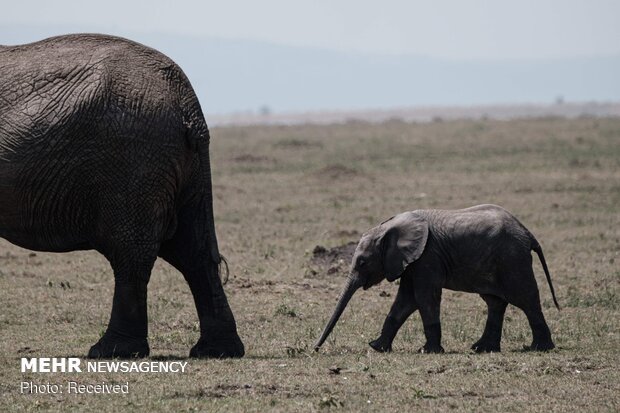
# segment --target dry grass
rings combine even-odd
[[[126,408],[154,411],[236,411],[403,410],[526,411],[618,411],[620,407],[619,341],[620,271],[620,119],[587,119],[565,120],[551,118],[525,121],[464,121],[411,124],[395,121],[374,125],[359,122],[330,126],[273,126],[213,129],[212,147],[217,221],[221,249],[231,264],[232,278],[226,287],[248,355],[242,360],[190,361],[188,373],[180,375],[66,374],[20,374],[19,357],[84,355],[101,334],[109,316],[113,282],[106,260],[95,253],[33,254],[0,240],[0,410],[118,410]],[[419,208],[458,208],[486,202],[501,204],[517,215],[535,234],[543,246],[563,311],[555,311],[539,263],[535,264],[545,312],[558,349],[546,354],[520,352],[522,345],[529,344],[530,334],[524,314],[509,306],[501,354],[473,355],[468,348],[482,332],[485,315],[484,301],[472,294],[445,291],[442,307],[445,355],[420,355],[415,351],[424,342],[419,316],[414,314],[396,338],[393,354],[375,354],[366,344],[377,335],[394,296],[396,286],[385,283],[355,296],[323,350],[316,355],[310,348],[332,310],[343,281],[342,271],[329,274],[309,268],[310,253],[317,244],[333,247],[357,239],[361,232],[397,212]],[[181,276],[163,262],[156,263],[149,294],[150,340],[153,357],[174,356],[185,357],[198,336],[197,319],[189,291]],[[84,383],[105,381],[130,381],[129,396],[20,395],[16,389],[21,380],[60,383],[70,379]]]

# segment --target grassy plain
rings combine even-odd
[[[518,121],[458,121],[412,124],[395,120],[379,124],[356,122],[326,126],[269,126],[213,128],[211,149],[219,246],[230,262],[231,276],[226,290],[246,346],[246,357],[239,360],[190,360],[186,374],[21,374],[19,357],[52,357],[83,356],[105,328],[111,306],[113,280],[107,262],[97,253],[35,254],[0,240],[0,410],[47,410],[150,411],[412,411],[619,411],[620,403],[620,119],[543,119]],[[555,310],[540,264],[534,259],[544,310],[558,349],[547,353],[524,353],[520,349],[532,340],[525,316],[512,306],[508,308],[500,354],[475,355],[468,348],[482,332],[487,307],[477,295],[445,291],[442,304],[443,342],[446,355],[416,354],[424,339],[419,314],[414,314],[396,337],[393,354],[376,354],[366,343],[375,337],[395,295],[396,285],[385,283],[355,296],[320,354],[311,347],[331,312],[343,282],[348,262],[332,273],[308,264],[316,244],[331,247],[357,240],[362,232],[397,212],[421,208],[459,208],[481,203],[497,203],[512,211],[534,233],[543,246],[562,310]],[[158,260],[149,285],[150,346],[153,360],[186,357],[198,336],[198,326],[191,294],[180,273]],[[18,392],[20,381],[63,383],[69,380],[85,383],[130,381],[130,395],[25,395]]]

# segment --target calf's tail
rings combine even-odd
[[[560,307],[556,298],[554,288],[551,279],[549,271],[546,263],[542,249],[539,243],[535,240],[533,240],[532,250],[536,252],[542,265],[544,271],[550,288],[554,303],[557,309],[560,310]]]

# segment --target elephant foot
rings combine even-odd
[[[479,342],[474,343],[471,347],[472,350],[477,353],[483,353],[500,352],[500,344],[481,340],[477,341]]]
[[[526,351],[548,351],[554,349],[555,347],[554,343],[551,341],[542,341],[540,342],[534,342],[529,346],[523,346],[523,350]]]
[[[379,338],[370,342],[369,343],[370,347],[377,351],[378,352],[391,352],[392,350],[392,343],[387,341],[388,340],[382,340],[380,336]]]
[[[140,358],[147,357],[150,353],[148,342],[146,338],[140,339],[130,339],[126,337],[115,337],[106,333],[96,344],[91,347],[88,354],[88,358]]]
[[[435,345],[431,345],[427,343],[417,351],[420,353],[426,354],[433,353],[443,353],[445,352],[444,348],[440,345],[439,344]]]
[[[243,343],[235,331],[232,337],[230,334],[224,337],[220,335],[218,336],[210,336],[210,338],[205,338],[201,337],[198,342],[194,345],[190,351],[190,357],[195,358],[217,358],[221,359],[226,358],[240,358],[244,356],[245,352]]]

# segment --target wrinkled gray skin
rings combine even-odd
[[[245,351],[219,278],[220,256],[214,227],[209,152],[209,132],[196,96],[186,76],[174,62],[157,51],[124,39],[100,35],[68,35],[19,46],[0,46],[0,236],[19,246],[33,250],[57,252],[95,249],[108,259],[114,271],[115,287],[110,322],[104,335],[89,351],[89,357],[127,357],[148,355],[147,328],[147,286],[154,263],[159,255],[183,274],[193,294],[200,322],[201,336],[189,355],[200,357],[241,357]]]
[[[477,352],[499,352],[503,319],[507,305],[512,304],[523,310],[532,329],[533,339],[529,349],[543,351],[554,348],[549,329],[542,313],[537,285],[532,268],[532,249],[536,252],[541,261],[556,305],[559,309],[542,249],[532,234],[509,212],[497,205],[480,205],[460,210],[419,210],[396,215],[363,235],[353,256],[351,272],[332,316],[315,346],[318,350],[332,330],[354,292],[361,287],[365,289],[377,284],[385,278],[390,282],[400,278],[400,286],[391,310],[386,318],[379,338],[369,343],[372,348],[380,352],[391,352],[393,339],[404,322],[415,310],[419,310],[423,324],[426,342],[419,352],[428,353],[439,353],[444,351],[441,344],[440,305],[442,289],[478,293],[488,305],[488,316],[483,335],[471,348]]]

